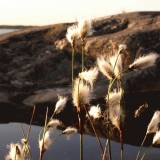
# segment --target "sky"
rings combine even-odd
[[[79,19],[84,18],[89,18],[93,19],[116,14],[122,13],[123,11],[127,12],[140,11],[160,11],[160,0],[1,0],[0,5],[0,25],[41,25],[39,26],[53,24],[65,22],[74,22]]]

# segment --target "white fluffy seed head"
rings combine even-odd
[[[96,106],[91,106],[90,110],[89,111],[89,115],[93,117],[95,119],[100,118],[102,116],[101,109],[99,105],[99,104]]]
[[[50,135],[50,131],[46,131],[45,136],[44,134],[44,139],[42,138],[39,142],[40,153],[44,153],[49,147],[51,143]]]
[[[123,110],[120,105],[120,101],[122,96],[122,90],[121,90],[117,92],[115,91],[110,93],[109,96],[107,94],[106,99],[108,103],[109,109],[109,117],[113,125],[115,125],[120,131],[120,127],[121,119],[125,118],[124,117],[124,113]]]
[[[7,145],[8,150],[9,148],[9,153],[5,158],[5,160],[24,160],[23,155],[23,151],[22,146],[18,143],[14,144],[14,143],[9,144],[11,145]]]
[[[77,77],[74,83],[74,86],[72,91],[72,95],[73,101],[74,106],[79,107],[81,107],[85,104],[89,104],[90,100],[94,97],[92,97],[92,93],[90,87],[86,84],[84,84],[84,82],[78,78]]]
[[[59,120],[55,119],[52,119],[48,124],[47,126],[51,128],[52,130],[55,129],[56,129],[56,127],[60,124]]]
[[[62,133],[63,135],[64,133],[69,141],[71,135],[77,133],[77,129],[73,127],[69,127],[71,126],[67,127]]]
[[[68,99],[67,97],[61,96],[58,95],[58,99],[59,99],[57,102],[55,107],[55,111],[54,111],[56,114],[62,111],[64,108]]]
[[[129,69],[133,70],[137,70],[142,69],[149,67],[156,65],[155,64],[156,59],[160,56],[159,55],[155,53],[150,53],[150,54],[142,56],[136,59],[133,63],[129,65]]]
[[[121,120],[124,116],[124,113],[120,105],[115,106],[117,107],[109,108],[109,117],[112,123],[112,124],[116,126],[116,129],[117,127],[119,131],[120,130],[120,126]]]
[[[160,120],[160,111],[155,111],[155,113],[154,113],[152,118],[147,128],[147,130],[146,134],[154,133],[158,131],[159,130]]]
[[[23,138],[22,140],[21,138],[21,142],[23,145],[27,144],[27,139]]]
[[[92,21],[89,19],[83,18],[85,19],[80,20],[78,23],[78,27],[79,39],[80,37],[83,41],[84,39],[85,38],[90,35],[92,35],[93,31],[94,33],[92,26]]]
[[[67,40],[71,43],[72,46],[74,46],[75,40],[76,39],[78,38],[78,29],[77,25],[73,25],[68,27],[66,36]]]
[[[113,107],[119,105],[120,103],[121,98],[122,96],[122,92],[124,91],[121,90],[117,92],[116,91],[115,89],[114,91],[109,93],[109,95],[106,95],[106,101],[108,102],[109,106],[109,107]]]
[[[103,57],[105,56],[99,56],[101,57],[97,58],[97,64],[99,68],[99,69],[103,74],[105,76],[109,79],[111,80],[111,79],[115,78],[115,75],[112,67],[110,63],[108,57],[107,59]]]
[[[157,144],[155,145],[160,144],[160,131],[157,131],[153,139],[152,144]]]
[[[127,48],[127,45],[123,44],[120,44],[119,47],[119,51],[124,50],[128,49]]]
[[[117,53],[114,54],[116,55],[111,56],[109,59],[111,66],[112,64],[113,71],[116,77],[120,79],[121,78],[122,66],[122,62],[121,55]]]
[[[83,72],[79,73],[79,77],[89,83],[92,89],[93,89],[93,84],[95,81],[97,77],[98,73],[98,69],[99,68],[96,67],[92,68],[87,71],[87,70]]]

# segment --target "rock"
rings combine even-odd
[[[23,102],[27,105],[32,105],[36,104],[38,100],[42,103],[47,101],[55,103],[56,99],[56,94],[66,94],[71,96],[71,91],[66,93],[65,90],[70,90],[67,88],[71,88],[71,46],[65,38],[67,27],[72,24],[66,23],[62,24],[59,24],[47,26],[29,28],[18,30],[18,31],[6,34],[0,36],[0,77],[1,75],[0,84],[0,89],[2,93],[10,92],[13,94],[7,94],[7,100],[8,98],[12,104],[13,97],[17,92],[17,95],[23,94],[20,99],[16,99],[16,103],[20,104]],[[85,45],[85,66],[87,69],[94,65],[96,61],[96,58],[102,54],[110,55],[118,48],[119,44],[127,44],[127,50],[122,53],[122,55],[124,62],[124,67],[128,66],[137,57],[141,55],[150,53],[151,51],[160,54],[160,42],[159,44],[160,31],[159,27],[160,21],[160,12],[134,12],[132,13],[128,13],[110,16],[94,20],[93,24],[95,31],[92,36],[86,38]],[[155,67],[148,68],[148,69],[135,72],[128,72],[123,75],[122,79],[122,83],[126,94],[142,92],[160,91],[160,59],[158,59]],[[105,97],[108,86],[108,81],[100,72],[100,74],[96,83],[94,92],[97,98]],[[76,44],[75,57],[75,75],[77,76],[81,69],[81,43],[79,40]],[[61,88],[60,92],[51,92],[60,88]],[[4,101],[1,98],[0,103]],[[45,99],[44,95],[49,98]]]

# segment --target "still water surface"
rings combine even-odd
[[[44,154],[43,160],[78,160],[79,158],[79,135],[78,133],[70,137],[72,138],[68,141],[64,134],[58,138]],[[8,145],[12,142],[14,143],[21,142],[22,137],[23,138],[19,123],[12,123],[14,122],[6,124],[1,124],[0,127],[0,160],[4,160],[5,155],[9,154],[8,153],[8,149],[5,147]],[[94,136],[89,135],[85,134],[83,139],[84,145],[84,159],[87,160],[101,160],[102,158],[102,154],[96,139]],[[31,152],[34,160],[38,160],[39,154],[38,141],[38,137],[39,133],[42,128],[42,127],[34,125],[32,125],[29,139],[29,143],[31,147]],[[126,160],[135,160],[139,147],[124,144],[124,156]],[[116,160],[120,159],[120,144],[116,142],[112,141],[111,140],[112,160]],[[146,157],[145,160],[159,160],[160,158],[160,149],[158,148],[151,148]],[[51,136],[53,139],[63,131],[61,130],[56,129]],[[26,134],[29,126],[29,125],[23,123],[22,125],[24,129],[24,130]],[[106,138],[100,138],[101,141],[103,146],[104,146],[106,142]],[[144,147],[143,146],[142,153],[148,148]]]
[[[19,29],[0,29],[0,35],[3,34],[16,31],[17,30]]]

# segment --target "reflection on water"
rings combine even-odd
[[[144,137],[146,130],[146,128],[157,106],[157,96],[159,96],[159,93],[152,93],[152,96],[143,93],[144,97],[142,95],[134,94],[130,96],[126,97],[126,118],[127,120],[125,124],[124,133],[124,155],[126,160],[135,160],[139,147]],[[4,156],[8,153],[8,149],[5,147],[12,142],[20,142],[22,135],[19,123],[15,122],[23,122],[23,126],[27,134],[28,126],[30,121],[31,115],[33,108],[28,107],[21,109],[17,109],[14,107],[3,104],[3,107],[0,108],[0,122],[2,123],[0,126],[0,160],[4,160]],[[77,134],[71,137],[70,141],[67,141],[64,135],[59,138],[55,142],[51,147],[44,155],[44,160],[62,159],[67,160],[75,160],[79,159],[79,135]],[[54,110],[53,104],[37,104],[35,114],[33,119],[33,123],[29,139],[29,143],[31,146],[31,151],[35,160],[37,160],[39,155],[38,142],[38,136],[41,129],[44,123],[45,118],[46,106],[50,107],[49,108],[49,116],[51,116]],[[85,134],[84,137],[84,159],[89,160],[101,160],[102,154],[96,139],[93,135],[93,131],[89,122],[85,116],[84,130]],[[66,106],[63,111],[55,116],[55,118],[59,119],[62,123],[61,129],[65,129],[67,126],[71,125],[77,128],[78,124],[77,114],[75,108],[71,105],[71,101],[68,101]],[[119,134],[115,128],[116,127],[111,126],[111,136],[112,140],[111,144],[113,160],[120,159],[120,153]],[[103,118],[93,121],[99,136],[101,137],[102,145],[105,146],[106,140],[106,135],[107,131],[106,124]],[[135,107],[139,108],[138,107],[142,102],[147,102],[149,106],[142,114],[139,118],[134,118]],[[160,156],[160,148],[152,148],[147,155],[146,160],[158,160]],[[153,134],[148,136],[146,142],[143,146],[149,146],[152,142]],[[52,138],[55,138],[62,130],[58,129],[52,134]],[[105,104],[104,100],[98,100],[101,105],[102,109],[105,108]],[[148,148],[144,147],[141,153],[143,153]],[[129,103],[134,101],[138,103]]]
[[[57,139],[49,149],[44,154],[44,160],[51,160],[55,159],[64,160],[78,160],[79,158],[79,135],[78,133],[76,134],[71,136],[71,139],[69,140],[66,139],[65,135],[63,135]],[[0,127],[0,160],[3,160],[5,155],[7,155],[8,151],[8,150],[5,145],[9,145],[11,142],[15,143],[20,142],[21,138],[23,138],[20,127],[20,123],[10,123],[6,124],[1,124]],[[85,134],[84,137],[84,159],[89,160],[101,160],[102,156],[102,154],[96,139],[94,136],[89,135]],[[32,126],[29,139],[29,143],[31,147],[31,151],[33,158],[33,159],[38,160],[39,154],[38,141],[38,137],[39,133],[42,128],[42,127],[34,125],[32,125]],[[139,147],[124,144],[124,155],[125,159],[130,160],[135,160]],[[112,141],[111,144],[112,155],[112,159],[115,160],[120,159],[120,144],[116,142]],[[157,160],[160,155],[160,149],[158,148],[152,148],[147,155],[146,160]],[[62,132],[62,130],[56,129],[50,137],[54,138]],[[23,123],[22,125],[24,129],[24,130],[26,134],[29,126],[29,125]],[[106,142],[106,138],[100,138],[101,141],[103,146],[104,146]],[[148,148],[144,147],[143,146],[142,153]]]

